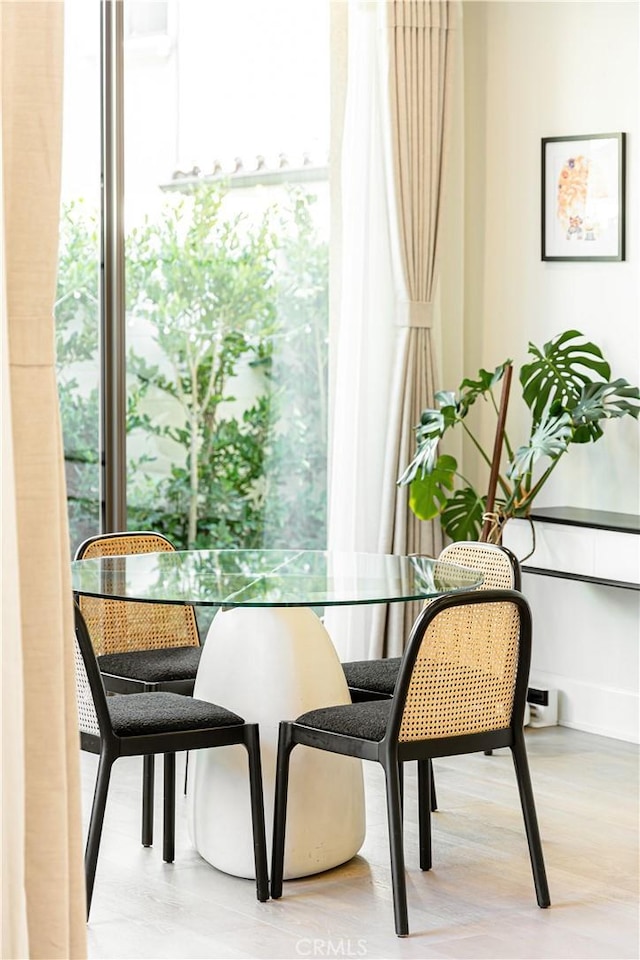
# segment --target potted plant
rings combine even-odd
[[[488,539],[499,543],[504,522],[511,517],[528,517],[534,500],[571,444],[595,442],[601,438],[605,421],[629,415],[638,418],[640,391],[622,378],[611,380],[611,370],[599,347],[588,341],[577,330],[568,330],[556,336],[540,349],[530,342],[528,351],[534,359],[520,368],[519,377],[523,399],[532,415],[528,441],[515,449],[504,430],[504,448],[508,461],[505,469],[497,471],[497,488],[492,513],[494,521]],[[491,372],[481,369],[476,380],[464,379],[457,392],[440,391],[435,394],[436,408],[424,410],[416,430],[416,453],[397,483],[410,486],[410,507],[419,518],[429,520],[439,516],[445,533],[453,540],[474,540],[479,538],[486,512],[486,494],[480,493],[458,470],[458,463],[453,456],[439,452],[440,441],[448,431],[461,426],[489,468],[493,462],[469,426],[468,415],[478,400],[489,403],[498,415],[499,407],[493,392],[512,363],[508,359]]]

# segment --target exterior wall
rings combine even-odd
[[[611,363],[613,375],[640,382],[639,337],[638,181],[639,87],[639,4],[632,2],[472,2],[465,3],[465,211],[463,368],[466,375],[474,375],[480,365],[490,369],[510,356],[518,368],[525,361],[528,341],[540,345],[565,329],[576,328],[595,341]],[[536,628],[532,675],[560,687],[561,722],[604,735],[637,740],[639,615],[637,597],[618,590],[525,576],[524,588],[533,605]],[[540,262],[540,142],[542,137],[626,131],[627,135],[627,260],[619,263]],[[542,491],[537,506],[559,505],[638,514],[640,505],[638,423],[630,419],[609,423],[599,444],[572,448]],[[524,441],[529,422],[515,379],[510,403],[509,436],[516,445]],[[471,451],[465,450],[465,472],[476,468]],[[494,421],[485,424],[490,447]]]

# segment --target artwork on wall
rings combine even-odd
[[[625,189],[625,133],[614,133],[579,136],[551,137],[542,139],[542,261],[620,261],[625,259],[625,230],[624,211]]]

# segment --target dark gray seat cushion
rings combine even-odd
[[[151,683],[166,681],[195,679],[201,655],[202,646],[185,646],[144,650],[102,655],[97,658],[101,672],[128,679]]]
[[[372,691],[376,693],[392,696],[400,667],[401,657],[383,659],[348,662],[342,664],[347,684],[351,688]]]
[[[370,741],[380,741],[384,736],[392,703],[392,700],[378,700],[316,709],[308,712],[297,718],[296,722],[300,725],[330,732],[353,736]]]
[[[118,695],[106,698],[114,732],[121,737],[230,726],[244,723],[243,718],[219,705],[169,692],[153,692],[147,693]]]

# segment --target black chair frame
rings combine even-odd
[[[409,934],[403,839],[401,779],[402,764],[410,760],[427,761],[439,757],[478,752],[504,747],[511,748],[527,839],[538,905],[542,908],[549,907],[550,899],[524,740],[523,724],[531,651],[531,619],[530,608],[521,593],[509,590],[485,590],[439,597],[422,610],[414,623],[402,662],[383,740],[375,741],[303,725],[295,721],[280,722],[275,802],[271,878],[271,897],[277,900],[282,894],[289,764],[292,749],[299,744],[382,764],[385,775],[395,926],[398,937]],[[519,653],[513,705],[510,723],[506,728],[487,732],[403,742],[398,739],[413,668],[425,633],[430,623],[443,611],[460,604],[485,604],[505,601],[517,605],[520,618]],[[430,813],[429,804],[421,804],[419,809],[420,837],[420,869],[429,870],[432,864]],[[423,791],[430,789],[431,770],[428,762],[421,762],[419,768]]]
[[[105,688],[109,693],[124,694],[134,694],[142,692],[170,692],[191,696],[195,685],[195,676],[188,679],[175,679],[158,682],[149,682],[122,676],[105,670],[101,670]],[[155,772],[155,759],[153,754],[144,755],[143,762],[141,840],[142,846],[149,847],[153,845],[153,823]],[[83,541],[76,550],[75,559],[82,559],[88,547],[97,540],[102,541],[119,538],[145,535],[145,531],[126,531],[93,536]],[[153,531],[152,535],[157,538],[163,540],[173,548],[173,544],[164,536]],[[195,628],[200,640],[197,624],[194,615]],[[185,793],[187,775],[185,770]]]
[[[173,862],[175,853],[175,753],[184,751],[238,744],[242,744],[247,749],[256,878],[257,900],[266,901],[269,897],[262,780],[258,725],[251,723],[193,729],[184,729],[147,735],[118,736],[113,729],[103,683],[86,625],[79,607],[75,603],[75,626],[77,638],[92,695],[100,732],[100,736],[80,731],[80,748],[100,756],[85,853],[87,920],[90,910],[112,766],[119,757],[164,754],[163,851],[164,862]]]
[[[418,807],[420,811],[427,795],[429,795],[431,812],[437,811],[437,796],[432,760],[422,761],[418,760]],[[385,693],[367,688],[355,686],[348,687],[352,702],[362,702],[374,700],[384,700],[389,699],[393,696],[393,692]],[[500,544],[499,548],[509,559],[513,572],[513,589],[519,592],[521,591],[521,570],[519,560],[512,551]],[[420,830],[425,820],[419,813],[420,821]],[[488,756],[492,755],[492,750],[488,749],[483,752]],[[402,793],[403,776],[401,767],[400,773]]]

